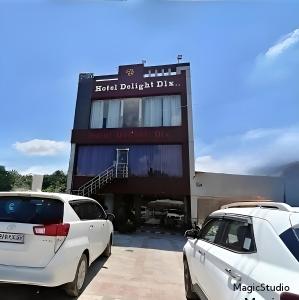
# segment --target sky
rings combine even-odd
[[[0,0],[0,164],[25,174],[30,173],[50,173],[58,169],[67,171],[70,149],[70,139],[73,122],[79,72],[91,72],[99,75],[116,73],[119,65],[139,63],[145,59],[147,65],[176,63],[177,54],[183,54],[183,62],[191,63],[193,115],[196,165],[196,170],[240,174],[267,174],[272,168],[299,160],[299,0],[212,1],[106,0]]]

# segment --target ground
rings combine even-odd
[[[78,300],[147,300],[151,299],[156,300],[181,300],[185,299],[183,277],[182,250],[185,240],[181,235],[150,233],[134,233],[136,234],[126,235],[115,234],[114,243],[111,257],[107,259],[100,258],[93,263],[88,274],[87,285],[84,291]],[[39,288],[31,286],[3,284],[0,284],[0,300],[70,300],[60,288]]]

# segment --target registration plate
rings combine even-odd
[[[18,243],[24,243],[24,234],[14,233],[12,233],[0,232],[0,242]]]

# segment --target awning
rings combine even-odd
[[[184,206],[184,202],[182,201],[167,199],[159,199],[161,200],[156,200],[148,202],[148,207],[153,208],[183,208]]]

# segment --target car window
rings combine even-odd
[[[279,236],[284,243],[288,249],[297,260],[298,262],[299,260],[299,228],[294,228],[290,227],[285,231],[279,235]]]
[[[255,250],[255,246],[253,233],[253,229],[251,224],[246,223],[242,221],[232,220],[226,220],[226,228],[223,235],[222,241],[222,245],[225,247],[230,249],[234,251],[243,252],[252,252]]]
[[[54,199],[33,197],[11,196],[6,196],[4,197],[0,197],[0,222],[12,222],[34,224],[54,224],[63,223],[64,202]]]
[[[220,219],[212,219],[206,223],[203,227],[200,233],[200,239],[206,240],[206,241],[214,243],[216,241],[217,241],[220,230],[221,224],[222,224],[222,220]]]
[[[95,215],[97,219],[104,219],[106,218],[106,214],[104,210],[100,204],[92,203],[95,211]]]
[[[97,204],[92,201],[83,201],[77,200],[79,201],[71,201],[70,204],[73,209],[81,220],[89,220],[104,219],[105,217],[105,213],[101,206]]]

